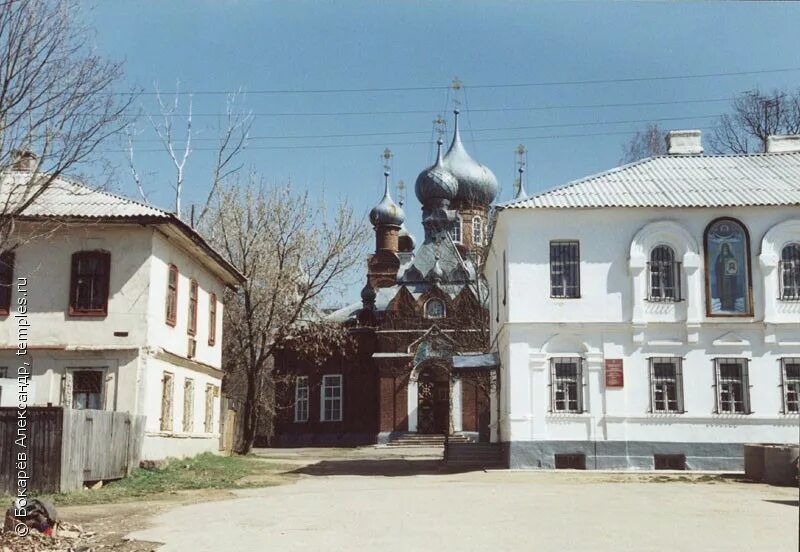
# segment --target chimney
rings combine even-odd
[[[800,152],[800,135],[773,135],[767,137],[767,153],[777,153]]]
[[[16,171],[26,171],[30,172],[36,169],[37,163],[37,157],[31,150],[25,149],[16,149],[11,152],[12,160],[12,169]]]
[[[703,149],[701,139],[701,130],[677,130],[675,131],[669,131],[666,138],[667,146],[667,151],[669,155],[696,155],[703,154]]]

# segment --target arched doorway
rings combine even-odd
[[[450,385],[449,370],[440,363],[427,363],[419,370],[418,381],[417,427],[418,433],[431,434],[450,434]]]

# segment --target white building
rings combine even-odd
[[[699,131],[670,132],[669,155],[645,159],[527,198],[523,197],[499,206],[485,273],[492,290],[491,331],[501,364],[498,396],[493,408],[493,441],[504,442],[511,467],[661,468],[742,469],[743,443],[799,441],[800,354],[800,137],[771,138],[769,154],[703,156]]]
[[[16,355],[19,341],[25,341],[32,364],[33,384],[28,406],[55,405],[128,412],[147,416],[143,458],[154,459],[218,450],[223,305],[221,300],[226,286],[237,286],[244,277],[221,257],[197,233],[171,213],[60,178],[21,213],[17,240],[3,244],[0,278],[0,377],[15,378],[20,357]],[[17,406],[16,380],[0,379],[2,406]],[[22,170],[4,174],[0,197],[4,205],[14,183],[29,178]],[[21,324],[28,324],[26,334],[20,339]]]

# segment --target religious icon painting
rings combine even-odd
[[[752,316],[749,246],[749,240],[747,232],[743,225],[734,219],[722,218],[714,221],[707,227],[705,236],[706,298],[707,316]]]

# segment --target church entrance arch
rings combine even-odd
[[[418,415],[418,432],[425,434],[448,434],[450,427],[450,385],[449,370],[440,363],[430,362],[420,366],[417,371],[418,395],[417,411]]]

